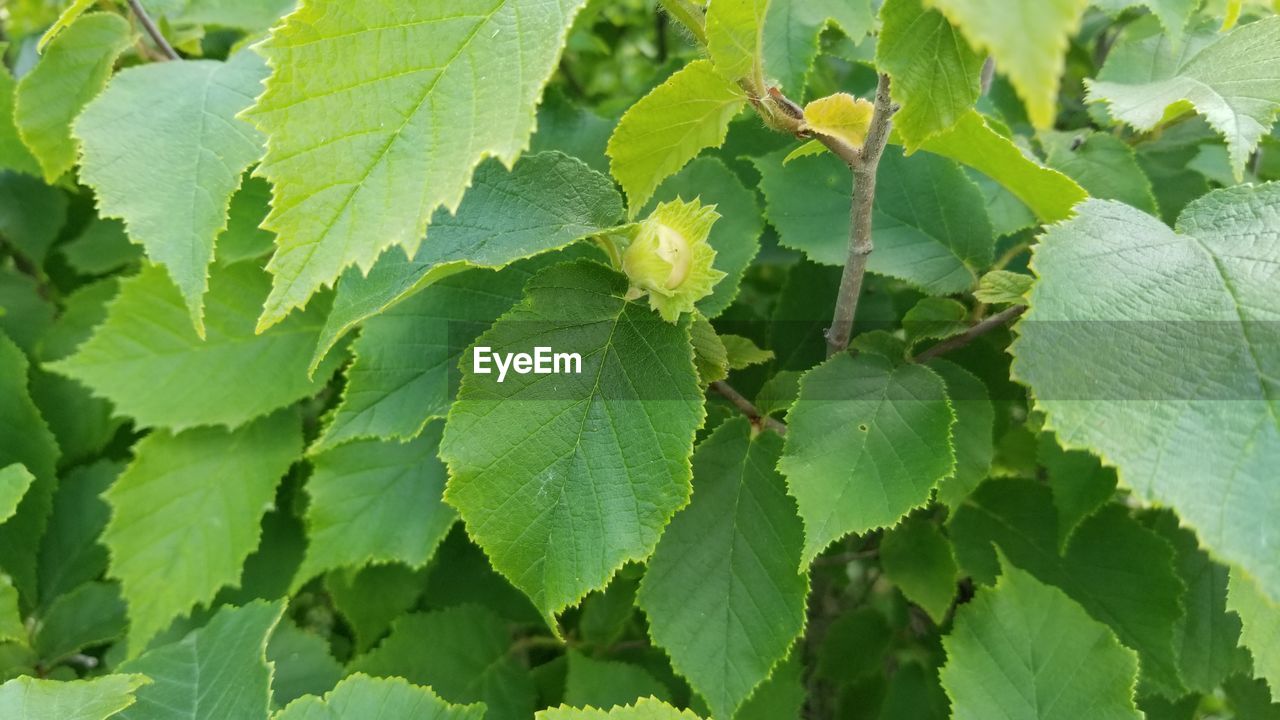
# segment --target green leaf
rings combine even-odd
[[[11,267],[0,267],[0,330],[7,334],[21,349],[32,355],[38,355],[43,338],[51,331],[58,308],[42,295],[40,286],[36,279]]]
[[[1280,69],[1280,18],[1272,17],[1238,27],[1210,44],[1190,43],[1189,51],[1169,56],[1169,61],[1158,65],[1150,76],[1139,78],[1128,76],[1118,81],[1088,80],[1088,102],[1105,102],[1112,116],[1140,131],[1151,131],[1190,106],[1203,115],[1210,125],[1226,138],[1236,181],[1242,181],[1246,164],[1262,138],[1268,133],[1280,107],[1280,89],[1274,80]]]
[[[308,695],[319,695],[333,690],[345,674],[344,668],[330,653],[328,640],[320,635],[300,628],[292,620],[283,619],[272,634],[266,650],[267,660],[273,665],[272,688],[272,707],[282,707],[301,697]],[[362,719],[369,716],[361,714]]]
[[[44,532],[56,482],[55,475],[59,452],[57,445],[28,392],[28,362],[21,350],[0,332],[0,439],[0,468],[21,463],[34,477],[17,506],[16,514],[0,526],[0,569],[9,574],[27,602],[31,603],[36,593],[36,562],[38,545],[34,540]]]
[[[713,293],[698,302],[697,307],[707,318],[715,318],[724,312],[738,295],[743,276],[760,250],[759,239],[764,229],[762,214],[754,193],[747,189],[739,178],[718,158],[704,157],[694,160],[678,173],[670,177],[657,188],[646,212],[651,212],[658,202],[669,202],[681,199],[687,201],[699,200],[703,205],[714,205],[719,216],[707,240],[716,253],[713,267],[727,275],[715,285]]]
[[[285,611],[284,602],[268,603],[258,601],[243,607],[225,607],[219,610],[206,625],[176,642],[158,647],[120,666],[120,671],[142,673],[155,681],[138,691],[136,704],[120,716],[120,720],[165,720],[178,716],[195,720],[257,719],[268,717],[272,668],[266,661],[265,652],[269,636]]]
[[[892,78],[891,95],[902,107],[894,117],[894,125],[908,152],[914,152],[925,139],[955,125],[980,97],[980,77],[983,61],[939,11],[925,8],[921,0],[887,0],[880,10],[882,25],[876,49],[876,66]]]
[[[1177,516],[1168,511],[1143,514],[1142,521],[1165,539],[1175,548],[1178,574],[1186,588],[1183,600],[1185,615],[1175,626],[1175,647],[1177,651],[1179,671],[1188,688],[1199,693],[1211,694],[1231,675],[1248,672],[1249,654],[1238,646],[1241,632],[1241,620],[1229,611],[1227,606],[1229,569],[1213,562],[1199,546],[1194,533],[1180,526]]]
[[[424,569],[414,570],[400,563],[368,565],[358,569],[350,568],[331,572],[324,578],[324,588],[332,600],[334,607],[346,620],[354,635],[356,652],[362,653],[377,644],[400,616],[414,608],[423,594],[426,573]]]
[[[1139,658],[1121,645],[1107,627],[1090,618],[1083,609],[1058,589],[1044,584],[1008,563],[994,588],[979,591],[974,600],[959,609],[953,631],[942,640],[948,659],[940,674],[956,720],[986,720],[994,716],[1016,720],[1071,720],[1088,717],[1092,720],[1140,720],[1143,716],[1133,704]]]
[[[695,365],[701,384],[705,386],[727,378],[729,369],[727,350],[711,323],[699,313],[694,312],[690,326],[690,337],[694,352]]]
[[[970,312],[968,307],[956,300],[949,298],[928,297],[922,299],[909,309],[903,317],[903,328],[908,346],[913,348],[926,339],[942,340],[962,333],[968,329]]]
[[[17,588],[13,587],[12,580],[6,575],[0,575],[0,643],[14,642],[24,645],[28,643],[28,632],[23,620],[19,605],[19,596]]]
[[[541,622],[541,616],[529,599],[495,571],[483,551],[469,539],[462,525],[458,523],[438,550],[433,562],[427,567],[429,571],[424,601],[424,606],[438,608],[467,604],[475,604],[489,609],[512,622],[535,626]]]
[[[409,260],[401,253],[385,253],[367,275],[353,268],[342,276],[333,308],[312,361],[313,370],[343,335],[363,321],[374,316],[442,278],[471,267],[499,269],[521,259],[562,248],[617,225],[623,219],[623,203],[611,180],[575,159],[556,153],[526,156],[509,171],[494,159],[480,164],[456,214],[438,210],[432,221],[431,238]]]
[[[341,567],[360,567],[369,563],[400,562],[416,568],[426,564],[456,519],[456,513],[440,500],[446,479],[445,468],[436,457],[443,423],[434,423],[417,439],[404,443],[373,441],[354,442],[328,451],[313,458],[314,471],[306,486],[310,501],[307,509],[308,547],[303,565],[295,579],[295,587],[324,571]]]
[[[633,218],[646,205],[659,185],[686,165],[704,149],[721,145],[727,136],[730,121],[746,105],[746,96],[742,90],[718,73],[711,62],[699,60],[689,64],[631,107],[623,116],[610,139],[608,147],[612,173],[626,192]]]
[[[240,52],[224,62],[191,61],[148,64],[122,71],[75,121],[74,133],[83,147],[81,179],[95,190],[101,216],[123,219],[132,240],[142,245],[152,261],[164,266],[179,289],[198,333],[205,334],[204,295],[209,284],[207,267],[213,259],[215,238],[227,227],[228,206],[246,168],[262,154],[262,135],[236,117],[257,95],[267,68],[253,52]]]
[[[1022,151],[1009,139],[992,129],[986,119],[974,110],[961,118],[955,126],[926,140],[921,148],[968,166],[984,174],[997,182],[1025,204],[1044,223],[1058,222],[1069,217],[1076,204],[1089,196],[1079,185],[1062,173],[1042,166]]]
[[[20,502],[30,486],[35,482],[35,477],[21,463],[15,463],[0,469],[0,525],[16,514]]]
[[[264,31],[273,25],[278,18],[290,11],[296,6],[298,0],[187,0],[177,19],[182,22],[198,25],[209,25],[241,29],[252,32]]]
[[[535,716],[536,720],[702,720],[689,710],[680,710],[654,698],[644,698],[631,705],[604,710],[593,708],[580,709],[563,706],[541,710]]]
[[[608,646],[618,641],[629,628],[636,611],[635,599],[639,584],[639,577],[633,577],[624,569],[610,583],[604,590],[593,592],[585,598],[581,606],[582,611],[578,624],[578,629],[584,641],[599,646]]]
[[[106,85],[116,59],[131,45],[133,38],[129,23],[116,13],[91,13],[79,17],[51,42],[34,68],[18,82],[14,102],[14,121],[23,140],[40,164],[45,180],[51,184],[73,167],[77,161],[78,147],[71,134],[72,122],[90,100],[100,93]]]
[[[68,205],[67,197],[59,190],[44,184],[36,178],[4,170],[0,175],[0,234],[17,253],[25,257],[38,267],[43,265],[48,252],[56,240],[66,220]]]
[[[353,264],[367,272],[384,250],[399,245],[409,256],[416,254],[431,216],[439,207],[456,210],[477,164],[489,155],[511,166],[527,146],[542,89],[557,64],[569,26],[586,0],[462,0],[444,4],[427,0],[392,5],[331,0],[305,0],[258,48],[273,69],[265,91],[247,116],[268,138],[266,157],[257,172],[274,184],[273,209],[263,226],[277,234],[277,250],[268,267],[275,281],[259,322],[260,331],[276,323]]]
[[[44,33],[38,41],[36,47],[37,53],[43,53],[48,44],[61,32],[73,23],[93,6],[96,0],[72,0],[63,10],[54,23]]]
[[[1013,235],[1023,230],[1034,227],[1037,223],[1036,217],[1028,207],[1006,187],[990,177],[971,168],[965,167],[966,174],[980,186],[986,201],[987,210],[997,236],[1002,238]]]
[[[977,272],[992,262],[994,237],[979,190],[954,163],[927,153],[906,157],[892,148],[881,158],[874,204],[872,238],[876,248],[867,263],[870,271],[904,280],[933,295],[964,292],[977,284]],[[847,260],[851,195],[848,168],[831,154],[795,161],[784,166],[781,151],[754,161],[761,173],[769,220],[779,231],[781,244],[804,251],[813,261],[840,266]]]
[[[641,698],[650,697],[671,703],[671,691],[641,666],[619,661],[594,659],[572,649],[567,653],[568,665],[564,702],[575,707],[609,708],[633,703]]]
[[[1113,16],[1118,16],[1125,10],[1133,7],[1144,6],[1154,15],[1164,27],[1174,47],[1179,46],[1188,25],[1194,16],[1200,4],[1200,0],[1092,0],[1091,4]]]
[[[786,654],[805,624],[806,574],[799,570],[804,541],[803,528],[782,478],[775,469],[784,441],[773,432],[755,432],[745,418],[735,418],[719,425],[693,454],[694,500],[675,517],[660,540],[641,585],[638,600],[648,617],[651,638],[671,656],[673,666],[709,704],[713,716],[730,718]]]
[[[776,666],[768,679],[759,685],[735,716],[733,720],[771,720],[799,718],[806,699],[806,694],[803,676],[803,665],[796,657],[798,653],[794,652],[784,661]]]
[[[1237,568],[1231,568],[1226,607],[1239,617],[1242,627],[1240,639],[1242,647],[1247,647],[1252,654],[1254,666],[1254,676],[1266,680],[1271,690],[1272,701],[1280,704],[1280,605],[1270,599],[1263,591],[1259,584]]]
[[[479,334],[519,301],[527,279],[558,256],[550,255],[516,263],[495,273],[484,269],[467,270],[438,280],[364,322],[359,338],[353,343],[354,362],[345,371],[346,381],[342,399],[311,453],[359,438],[410,439],[417,436],[432,418],[445,417],[456,392],[458,360]]]
[[[942,379],[924,366],[893,367],[887,359],[870,355],[855,357],[840,353],[805,375],[800,384],[800,394],[789,413],[785,451],[778,466],[786,477],[790,494],[796,498],[805,528],[805,565],[839,537],[894,525],[907,512],[928,502],[934,486],[955,469],[955,455],[949,436],[955,419]]]
[[[135,459],[105,495],[114,513],[102,537],[111,554],[111,576],[120,578],[130,617],[129,648],[135,654],[175,618],[189,612],[196,603],[208,603],[222,586],[238,582],[244,560],[258,544],[261,517],[274,498],[277,484],[301,451],[301,429],[297,416],[283,411],[231,432],[216,428],[201,428],[174,435],[166,431],[155,431],[134,446]]]
[[[1114,202],[1092,201],[1082,207],[1076,220],[1054,227],[1036,247],[1032,266],[1040,278],[1030,296],[1030,307],[1012,350],[1014,377],[1028,384],[1064,447],[1092,450],[1118,469],[1120,481],[1142,501],[1173,508],[1214,557],[1242,567],[1270,597],[1280,597],[1280,557],[1267,542],[1267,529],[1280,512],[1280,487],[1270,480],[1280,459],[1280,433],[1274,383],[1280,362],[1269,308],[1276,303],[1274,257],[1280,250],[1275,210],[1280,204],[1280,183],[1216,191],[1187,206],[1175,232],[1156,219]],[[1170,359],[1169,347],[1182,348],[1175,363]]]
[[[345,720],[349,718],[364,720],[401,720],[405,718],[423,718],[427,720],[482,720],[487,717],[485,706],[480,704],[462,706],[449,704],[434,693],[431,688],[415,686],[400,678],[379,679],[356,673],[345,679],[322,698],[311,696],[301,698],[273,716],[273,720]]]
[[[1044,469],[1057,511],[1059,547],[1064,548],[1078,524],[1114,498],[1117,482],[1114,470],[1104,466],[1095,456],[1083,451],[1068,451],[1061,448],[1052,433],[1042,433],[1039,439],[1037,458]]]
[[[771,4],[770,0],[717,0],[708,6],[705,24],[708,51],[717,70],[727,79],[734,82],[745,81],[762,93],[764,89],[763,33],[766,15]]]
[[[464,371],[460,395],[449,416],[440,453],[451,471],[445,499],[460,511],[471,537],[489,554],[495,568],[528,595],[546,616],[578,601],[588,591],[602,587],[625,561],[646,559],[671,516],[688,501],[692,441],[703,418],[703,399],[694,365],[687,324],[667,324],[644,306],[626,301],[627,279],[594,263],[581,261],[547,269],[528,282],[525,299],[476,341],[498,353],[529,352],[537,345],[581,354],[581,374],[509,376],[500,384],[496,376]]]
[[[604,117],[591,108],[568,99],[565,92],[549,90],[538,109],[537,131],[531,141],[530,153],[557,151],[579,160],[598,172],[608,174],[607,144],[617,119]]]
[[[881,718],[911,718],[915,720],[945,720],[950,718],[950,708],[947,696],[940,684],[937,667],[924,667],[921,663],[908,661],[898,668],[890,679],[881,710]]]
[[[864,678],[878,673],[893,640],[893,631],[882,613],[869,606],[864,606],[840,615],[831,623],[819,648],[813,673],[815,677],[834,683]]]
[[[941,11],[955,27],[961,31],[976,50],[988,52],[994,59],[999,70],[1008,77],[1025,104],[1032,124],[1038,127],[1050,127],[1055,120],[1060,80],[1065,68],[1065,56],[1071,38],[1075,33],[1091,0],[1044,0],[1034,3],[1009,3],[1002,0],[924,0],[928,5]]]
[[[307,354],[316,342],[328,303],[317,302],[306,312],[261,335],[254,334],[254,318],[270,283],[265,273],[249,263],[213,269],[207,301],[207,334],[203,340],[195,333],[178,290],[160,268],[148,265],[137,276],[122,281],[120,295],[109,305],[107,319],[73,356],[45,365],[49,369],[82,382],[98,395],[113,401],[119,413],[130,416],[142,427],[161,427],[177,431],[199,425],[220,425],[233,428],[320,391],[341,360],[337,354],[325,363],[312,379],[307,379]]]
[[[94,218],[76,238],[59,246],[59,250],[66,259],[68,264],[80,274],[90,276],[106,274],[119,269],[136,261],[142,256],[142,248],[132,243],[127,236],[124,225],[119,221]]]
[[[105,459],[95,463],[75,468],[62,476],[52,500],[52,511],[39,548],[39,596],[44,604],[102,575],[107,566],[107,551],[97,540],[110,518],[110,509],[100,496],[115,480],[124,466]]]
[[[0,715],[25,720],[105,720],[112,717],[123,718],[119,713],[135,703],[134,693],[151,681],[146,676],[139,674],[111,674],[92,679],[67,682],[37,679],[27,676],[16,678],[0,685]]]
[[[880,545],[880,558],[885,576],[896,585],[908,599],[923,608],[938,625],[943,623],[956,592],[958,571],[950,544],[934,523],[924,519],[910,518],[885,534]]]
[[[870,0],[808,0],[804,2],[777,0],[769,4],[764,28],[763,47],[767,77],[776,78],[781,87],[796,100],[804,95],[807,78],[819,53],[819,37],[826,27],[837,25],[855,42],[861,41],[874,26],[875,19]]]
[[[1261,680],[1252,680],[1238,675],[1229,679],[1224,685],[1223,690],[1238,718],[1253,720],[1275,720],[1280,709],[1280,704],[1271,702],[1270,690],[1266,682]]]
[[[34,632],[33,646],[46,666],[54,666],[71,655],[87,648],[108,644],[123,636],[126,628],[126,607],[120,596],[120,589],[115,583],[87,582],[53,601],[41,616]]]
[[[379,676],[401,676],[415,683],[429,686],[447,701],[457,703],[483,702],[486,709],[485,720],[522,720],[534,710],[534,688],[530,675],[510,650],[510,637],[505,622],[489,611],[475,606],[460,606],[435,612],[405,615],[394,624],[390,635],[377,648],[353,662],[349,670]]]
[[[1180,602],[1185,590],[1175,572],[1173,548],[1162,538],[1133,520],[1122,506],[1110,505],[1081,522],[1060,554],[1057,516],[1050,489],[1030,481],[994,480],[983,484],[955,513],[949,525],[960,566],[978,582],[991,584],[998,569],[993,543],[1012,564],[1063,590],[1092,616],[1111,627],[1123,643],[1141,655],[1143,683],[1171,698],[1182,694],[1174,643],[1174,627],[1184,615]]]
[[[728,364],[731,369],[740,370],[754,365],[765,364],[775,358],[773,351],[760,348],[750,339],[736,335],[720,335],[719,337],[726,350]]]
[[[247,260],[255,260],[270,254],[274,247],[274,234],[258,227],[270,210],[271,186],[261,178],[245,175],[239,188],[230,198],[226,228],[218,238],[216,244],[215,261],[222,265],[228,265]]]
[[[1001,270],[996,270],[986,274],[980,279],[979,286],[973,295],[979,302],[996,305],[1026,305],[1025,297],[1034,284],[1034,278],[1029,275]]]
[[[948,397],[957,419],[952,429],[952,442],[955,448],[956,462],[955,471],[938,485],[936,499],[954,510],[990,473],[994,455],[994,437],[995,411],[987,385],[974,374],[950,361],[938,358],[929,362],[928,366],[946,382]]]
[[[1118,200],[1151,214],[1157,213],[1157,207],[1150,181],[1138,163],[1133,149],[1120,138],[1110,134],[1091,132],[1081,133],[1047,132],[1040,134],[1039,138],[1046,151],[1046,164],[1075,180],[1095,198]]]
[[[262,519],[260,540],[257,549],[245,559],[238,586],[222,588],[214,600],[216,604],[244,605],[257,599],[273,600],[285,597],[304,557],[306,546],[305,532],[302,520],[291,513],[292,508],[277,506],[266,511]],[[283,499],[296,499],[297,495],[285,495]]]
[[[0,63],[0,170],[12,170],[32,176],[38,176],[42,173],[38,162],[22,141],[14,119],[15,88],[16,82],[7,65]],[[8,43],[0,43],[0,53],[8,49]]]

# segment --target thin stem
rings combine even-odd
[[[702,8],[690,0],[661,0],[661,4],[670,14],[693,34],[696,41],[704,46],[707,42],[705,30],[705,13]]]
[[[985,96],[989,93],[994,79],[996,66],[994,57],[987,57],[981,70],[980,83],[981,94]]]
[[[1022,254],[1030,249],[1030,243],[1024,242],[1010,247],[992,266],[991,270],[1003,270],[1015,259]]]
[[[175,50],[164,37],[160,30],[146,11],[141,5],[139,0],[127,0],[128,5],[147,33],[168,60],[180,60],[181,58]]]
[[[772,430],[780,435],[786,436],[787,427],[784,423],[770,416],[764,414],[751,402],[728,384],[722,381],[716,381],[711,384],[711,389],[726,398],[746,416],[754,425]]]
[[[872,233],[872,216],[878,166],[888,140],[892,125],[892,117],[897,109],[890,97],[890,81],[888,75],[880,74],[872,120],[864,145],[851,165],[854,179],[851,210],[851,228],[847,258],[831,326],[827,333],[828,356],[833,356],[848,349],[869,256],[873,250]]]
[[[1022,305],[1015,305],[987,318],[976,324],[962,334],[952,337],[929,348],[914,357],[912,361],[922,364],[941,355],[968,345],[974,340],[1018,318],[1027,311],[1027,307]]]
[[[508,650],[509,653],[523,652],[532,649],[548,649],[555,650],[564,649],[570,644],[552,637],[534,635],[536,636],[528,636],[516,639],[511,645]]]

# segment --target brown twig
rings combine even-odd
[[[165,38],[153,20],[141,5],[139,0],[126,0],[135,16],[141,24],[146,32],[168,60],[181,60],[180,56]]]
[[[749,400],[725,382],[717,381],[711,384],[711,389],[727,399],[751,421],[754,425],[772,430],[780,435],[785,436],[787,431],[787,426],[782,422],[768,415],[764,414]]]
[[[876,93],[874,110],[869,131],[863,146],[851,166],[854,179],[851,208],[851,227],[848,252],[832,322],[827,334],[828,357],[844,351],[849,345],[868,260],[873,249],[872,234],[872,217],[878,166],[892,128],[892,117],[897,109],[890,96],[890,81],[887,74],[881,74]]]
[[[965,346],[983,335],[1016,319],[1026,312],[1027,306],[1015,305],[985,319],[976,324],[963,333],[943,341],[925,350],[913,358],[914,362],[922,364],[939,356]]]

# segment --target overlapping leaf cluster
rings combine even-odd
[[[584,720],[1271,718],[1280,710],[1280,134],[1280,18],[1274,3],[1206,0],[270,0],[14,0],[5,7],[0,90],[0,718]],[[543,347],[580,356],[577,373],[479,373],[474,352],[522,353]],[[861,290],[850,347],[832,347],[833,309]]]

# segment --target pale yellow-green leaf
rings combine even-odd
[[[66,7],[56,21],[41,37],[37,45],[37,52],[42,53],[46,47],[56,36],[70,25],[81,15],[94,5],[97,0],[75,0]]]
[[[539,711],[534,720],[702,720],[690,710],[679,710],[655,698],[640,698],[634,705],[618,706],[605,710],[590,707],[582,708],[573,708],[564,705]]]
[[[926,140],[922,145],[923,149],[967,165],[993,179],[1027,205],[1043,223],[1059,222],[1069,217],[1074,206],[1088,197],[1084,189],[1066,175],[1046,167],[1027,155],[1011,140],[993,130],[980,113],[971,110],[953,127]]]
[[[135,703],[134,692],[151,681],[143,674],[111,674],[89,680],[63,681],[22,676],[0,685],[0,717],[16,720],[104,720],[115,716]]]
[[[1157,56],[1149,74],[1143,77],[1125,75],[1121,80],[1088,80],[1088,102],[1105,102],[1112,116],[1140,131],[1151,131],[1193,108],[1226,139],[1233,173],[1237,182],[1242,181],[1249,158],[1273,125],[1280,108],[1280,18],[1272,17],[1239,27],[1207,44],[1188,42],[1189,47],[1175,55]]]
[[[757,93],[763,93],[765,84],[763,62],[763,31],[770,0],[713,0],[709,5],[706,17],[706,29],[708,50],[717,69],[730,81],[748,81]]]
[[[132,33],[128,24],[121,16],[110,13],[92,13],[80,17],[52,42],[33,69],[19,81],[14,102],[14,120],[24,142],[40,164],[45,180],[51,184],[75,165],[78,148],[71,132],[72,122],[90,100],[100,93],[107,82],[117,57],[130,45]]]
[[[261,156],[263,139],[255,129],[235,116],[252,102],[267,71],[261,58],[250,51],[242,51],[224,62],[202,60],[148,64],[121,71],[75,121],[74,133],[83,147],[81,179],[95,191],[101,215],[124,220],[131,240],[143,246],[150,260],[164,266],[180,290],[197,333],[204,334],[204,303],[208,282],[207,267],[214,257],[215,239],[226,229],[231,196],[241,184],[243,172]]]
[[[826,149],[824,145],[818,140],[810,140],[797,147],[782,160],[784,166],[795,160],[806,157],[822,154]]]
[[[975,49],[988,52],[994,59],[998,70],[1008,77],[1026,105],[1031,122],[1038,127],[1051,127],[1057,114],[1058,92],[1065,67],[1065,57],[1071,36],[1075,34],[1090,0],[926,0],[926,4],[939,10],[960,30]]]
[[[746,103],[745,93],[718,73],[711,62],[699,60],[691,63],[631,107],[623,116],[608,145],[612,173],[627,194],[632,218],[643,208],[661,182],[695,158],[703,149],[720,145],[727,135],[729,123]]]
[[[367,271],[384,251],[397,245],[412,257],[436,208],[456,209],[478,162],[491,155],[510,166],[527,147],[543,87],[557,65],[564,38],[584,0],[408,0],[393,2],[352,2],[348,0],[304,0],[259,48],[273,69],[265,91],[247,117],[268,136],[266,157],[257,171],[274,184],[273,209],[263,226],[277,233],[277,250],[268,267],[276,279],[259,322],[259,329],[270,327],[353,264]]]
[[[835,138],[853,147],[861,147],[864,143],[869,130],[874,109],[872,102],[844,93],[838,93],[810,102],[804,109],[804,119],[809,128],[819,134]]]
[[[1270,688],[1273,701],[1280,704],[1280,604],[1265,595],[1257,584],[1238,568],[1231,568],[1228,588],[1227,609],[1239,616],[1241,623],[1240,644],[1248,648],[1253,658],[1253,671],[1255,676],[1266,680]]]
[[[17,511],[18,505],[24,495],[35,479],[25,466],[19,463],[15,463],[0,469],[0,524],[9,519]]]
[[[147,641],[197,604],[210,602],[221,587],[239,583],[243,562],[259,543],[261,517],[274,498],[277,483],[302,450],[301,424],[295,413],[283,411],[231,432],[218,428],[200,428],[175,435],[167,431],[155,431],[134,446],[134,461],[104,495],[113,512],[102,538],[111,555],[109,575],[120,578],[130,620],[128,645],[131,656],[145,649]]]

